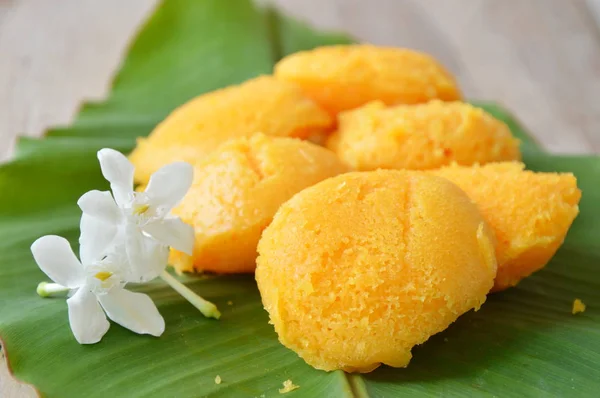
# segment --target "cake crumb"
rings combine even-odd
[[[289,379],[283,382],[283,388],[279,389],[279,393],[282,394],[284,394],[292,391],[296,389],[301,388],[297,385],[294,385],[292,381]]]
[[[214,382],[218,385],[222,383],[222,379],[221,379],[220,375],[217,375],[215,378]]]
[[[572,310],[572,314],[582,313],[586,310],[586,306],[580,299],[576,298],[573,303]]]
[[[233,300],[232,302],[231,300],[227,302],[227,305],[231,306],[232,304],[233,306]]]

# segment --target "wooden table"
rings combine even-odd
[[[272,0],[284,10],[319,27],[339,29],[371,43],[417,48],[434,55],[457,76],[468,98],[500,101],[512,111],[549,151],[565,153],[598,153],[600,147],[600,0],[287,0]],[[128,40],[156,4],[156,0],[73,0],[51,1],[27,0],[0,0],[0,159],[8,157],[16,135],[40,136],[48,126],[69,124],[82,100],[100,99],[108,93],[108,81],[118,66]],[[32,397],[32,390],[19,385],[8,377],[7,370],[0,357],[0,397]]]

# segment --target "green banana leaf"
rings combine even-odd
[[[480,311],[466,314],[448,329],[413,350],[414,359],[406,370],[383,367],[367,375],[349,375],[340,371],[328,373],[313,369],[279,343],[264,311],[252,276],[216,277],[182,277],[190,288],[217,304],[223,313],[220,321],[207,319],[161,281],[139,287],[153,298],[166,321],[167,329],[161,338],[139,336],[114,324],[101,343],[89,347],[77,344],[69,329],[65,299],[39,299],[34,289],[45,277],[30,256],[30,244],[42,234],[62,234],[76,247],[80,213],[75,201],[85,190],[109,188],[100,174],[95,152],[104,146],[127,152],[133,148],[137,136],[145,135],[176,106],[201,93],[271,72],[273,64],[285,54],[325,44],[351,42],[343,35],[321,34],[272,10],[260,10],[247,0],[170,0],[163,3],[140,32],[114,82],[111,96],[103,103],[85,105],[72,127],[52,130],[44,140],[21,140],[15,159],[0,167],[0,336],[14,376],[33,385],[43,397],[276,397],[283,381],[290,379],[301,388],[289,393],[289,397],[388,397],[437,396],[593,397],[600,391],[600,239],[595,230],[600,224],[600,159],[592,156],[565,157],[546,154],[499,105],[478,103],[508,124],[522,141],[526,165],[533,170],[575,172],[583,192],[580,213],[565,243],[547,268],[507,291],[492,295]],[[589,306],[585,314],[571,315],[573,299],[580,298]],[[218,374],[224,381],[218,385],[213,381]]]

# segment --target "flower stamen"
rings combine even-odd
[[[101,271],[99,272],[98,272],[93,276],[97,279],[103,282],[110,278],[113,274],[112,272],[108,271]]]
[[[148,204],[137,204],[133,206],[132,213],[135,215],[142,215],[148,211],[150,207],[150,205]]]

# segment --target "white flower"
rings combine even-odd
[[[79,199],[78,204],[83,212],[81,223],[82,236],[79,243],[84,247],[89,240],[97,241],[100,248],[107,248],[115,242],[123,244],[132,270],[126,277],[126,281],[139,282],[148,281],[158,276],[166,267],[168,256],[168,245],[191,256],[194,242],[194,232],[193,227],[184,223],[180,218],[170,215],[170,211],[182,200],[192,183],[193,171],[191,164],[178,162],[166,165],[152,175],[144,192],[134,192],[133,187],[134,167],[124,155],[114,150],[105,148],[97,152],[103,175],[110,182],[112,197],[109,192],[93,191],[88,192]],[[89,227],[99,223],[110,224],[110,228],[100,228],[104,232],[102,236]]]
[[[139,334],[148,334],[159,337],[165,330],[165,322],[152,301],[146,294],[131,292],[124,289],[125,284],[122,275],[127,266],[125,255],[114,251],[98,259],[89,257],[90,253],[96,253],[102,251],[98,247],[81,249],[80,255],[82,262],[78,260],[66,239],[58,236],[50,235],[37,239],[30,248],[41,270],[55,282],[71,290],[74,294],[67,300],[70,326],[77,341],[81,344],[91,344],[99,342],[110,327],[106,316],[118,324]],[[89,244],[95,246],[91,240]]]

